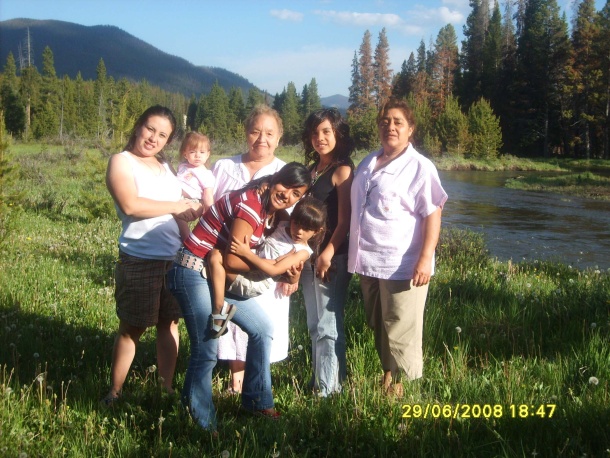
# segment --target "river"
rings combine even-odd
[[[491,255],[501,260],[554,260],[580,268],[589,267],[602,270],[610,269],[610,202],[591,200],[543,192],[524,191],[505,188],[504,183],[507,178],[526,174],[519,172],[440,171],[442,185],[450,197],[443,211],[443,226],[474,230],[484,234],[487,247]]]

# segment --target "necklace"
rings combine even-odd
[[[163,173],[164,169],[155,158],[156,166],[157,167],[154,167],[149,163],[141,158],[139,156],[132,153],[139,161],[147,166],[152,172],[155,176],[161,176]]]
[[[273,227],[275,215],[275,211],[274,213],[268,216],[267,217],[265,220],[265,229],[270,229]]]
[[[317,169],[317,163],[316,165],[312,171],[313,173],[311,186],[313,186],[318,180],[321,176],[325,174],[328,169],[333,165],[332,161],[331,163],[327,164],[321,172],[320,173]]]

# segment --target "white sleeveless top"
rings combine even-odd
[[[122,224],[122,232],[119,238],[119,244],[120,250],[127,254],[144,259],[165,260],[172,261],[181,245],[181,240],[177,223],[171,214],[163,215],[158,217],[143,219],[125,215],[115,203],[117,214]],[[120,153],[128,159],[131,165],[138,196],[161,201],[177,201],[181,199],[182,192],[180,183],[167,164],[163,164],[165,172],[160,176],[152,175],[147,167],[138,161],[129,152],[125,151]]]

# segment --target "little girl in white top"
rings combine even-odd
[[[182,198],[198,200],[203,206],[203,211],[207,210],[213,203],[213,191],[215,183],[215,178],[211,171],[205,166],[208,161],[211,153],[211,146],[208,137],[197,132],[187,132],[180,147],[180,154],[183,160],[178,167],[177,177],[182,189]],[[191,228],[185,221],[177,220],[181,241],[186,240],[190,234]]]
[[[213,190],[215,182],[214,174],[205,166],[211,154],[211,146],[208,137],[197,132],[190,132],[186,134],[180,148],[180,154],[184,160],[179,164],[177,176],[181,184],[184,197],[201,201],[204,207],[204,211],[213,204]]]

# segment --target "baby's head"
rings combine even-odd
[[[318,246],[323,238],[326,226],[327,213],[325,204],[317,198],[310,196],[305,196],[295,206],[290,217],[290,232],[294,242],[309,243],[310,247],[315,250]]]
[[[190,164],[197,167],[200,166],[205,165],[210,156],[211,145],[208,137],[200,133],[191,131],[186,134],[180,148],[180,155]]]

